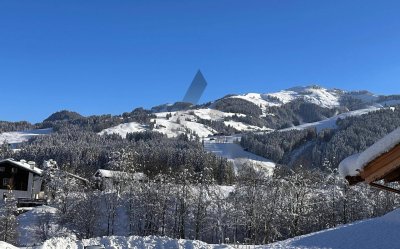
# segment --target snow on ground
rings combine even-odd
[[[201,137],[206,137],[217,132],[213,129],[197,122],[197,116],[191,111],[178,111],[174,112],[167,112],[155,113],[157,118],[150,120],[155,123],[153,130],[167,135],[167,137],[175,137],[181,134],[188,132],[194,133]],[[115,133],[121,135],[119,136],[126,137],[126,133],[139,132],[145,131],[148,128],[144,125],[140,124],[136,122],[129,122],[131,123],[126,123],[102,130],[99,135]],[[227,116],[221,112],[215,111],[213,110],[208,113],[204,110],[198,110],[201,115],[210,117],[215,116],[219,119]],[[166,118],[169,114],[173,115],[169,118]]]
[[[398,231],[400,230],[400,209],[397,209],[381,217],[362,221],[340,226],[335,228],[314,233],[263,246],[249,247],[256,249],[306,249],[306,248],[313,249],[327,248],[338,249],[348,249],[361,248],[366,249],[389,248],[399,248],[400,240]]]
[[[353,176],[358,175],[361,170],[370,162],[381,155],[387,152],[391,149],[395,147],[396,145],[400,144],[400,128],[398,128],[379,140],[371,146],[361,153],[353,155],[343,160],[339,165],[339,172],[342,176],[346,176],[350,175]]]
[[[5,132],[0,134],[0,144],[2,144],[7,141],[9,144],[14,145],[24,142],[28,141],[31,138],[37,136],[44,135],[52,133],[52,128],[47,128],[49,129],[42,129],[23,131],[9,132]]]
[[[108,134],[117,134],[124,138],[125,138],[128,133],[138,132],[142,132],[146,130],[146,127],[136,122],[132,122],[128,123],[125,123],[109,128],[102,130],[99,134],[99,135]]]
[[[200,118],[203,119],[208,120],[212,120],[216,121],[218,120],[222,120],[226,117],[231,117],[235,115],[238,116],[245,116],[244,114],[236,113],[231,113],[223,112],[218,110],[206,108],[202,108],[204,109],[199,109],[193,110],[194,114],[195,115]]]
[[[249,94],[237,95],[232,96],[229,98],[238,98],[243,99],[252,103],[256,105],[261,108],[262,111],[264,116],[268,114],[266,112],[267,107],[272,106],[279,106],[282,104],[272,101],[268,100],[268,96],[266,94],[252,93],[247,93]]]
[[[54,235],[56,234],[61,235],[67,232],[66,230],[61,231],[58,226],[54,223],[48,221],[55,219],[53,216],[57,213],[57,209],[52,207],[46,206],[40,206],[33,208],[25,208],[25,212],[17,216],[18,224],[18,234],[19,232],[18,241],[18,245],[27,245],[25,246],[34,245],[40,243],[40,234],[36,232],[40,226],[48,224],[48,233]]]
[[[296,87],[274,93],[261,94],[257,93],[249,93],[241,95],[234,95],[229,98],[238,98],[246,100],[253,103],[258,106],[259,106],[264,110],[270,106],[279,106],[288,103],[297,99],[304,99],[305,101],[319,105],[323,107],[332,108],[340,105],[339,101],[340,93],[335,90],[331,90],[320,87],[314,86],[309,86],[305,87]],[[275,99],[279,101],[273,100]]]
[[[276,164],[270,160],[264,158],[244,150],[239,144],[235,144],[233,140],[239,140],[241,136],[228,136],[226,137],[218,137],[213,140],[208,139],[204,141],[204,146],[205,150],[213,153],[221,157],[226,158],[234,164],[236,174],[241,167],[242,167],[246,164],[252,165],[256,170],[261,170],[269,175],[272,174]]]
[[[300,130],[312,127],[316,128],[318,133],[319,132],[323,130],[323,129],[332,128],[332,129],[337,127],[336,122],[339,119],[344,119],[348,117],[354,116],[358,116],[381,109],[381,108],[373,106],[367,108],[348,112],[344,113],[319,121],[311,123],[308,123],[296,126],[283,129],[279,130],[281,131],[296,130]]]
[[[180,239],[172,239],[167,237],[147,236],[146,237],[132,236],[128,237],[113,236],[99,238],[87,239],[76,241],[71,238],[57,238],[51,239],[45,242],[42,246],[36,249],[57,249],[61,248],[78,249],[82,249],[86,246],[97,245],[101,245],[106,248],[121,249],[129,248],[146,249],[226,249],[232,249],[233,247],[226,245],[211,245],[201,241],[197,241]]]
[[[192,118],[187,115],[179,115],[177,114],[172,116],[172,117],[168,119],[164,118],[160,118],[154,119],[155,123],[155,126],[153,130],[167,135],[167,137],[175,137],[179,135],[188,131],[196,134],[200,137],[206,137],[210,135],[217,133],[215,130],[200,123],[196,123],[196,119]]]
[[[18,248],[8,243],[1,241],[0,242],[0,249],[18,249]]]
[[[309,102],[312,103],[316,104],[320,106],[330,108],[335,107],[340,105],[339,100],[340,96],[334,91],[330,91],[324,88],[317,88],[311,87],[304,90],[305,91],[298,94],[305,94],[304,99]]]
[[[257,245],[253,246],[247,245],[213,245],[198,241],[178,239],[173,239],[166,237],[149,236],[145,237],[133,236],[127,237],[117,236],[113,236],[80,240],[76,240],[70,237],[59,238],[55,238],[45,241],[43,245],[35,248],[39,249],[54,249],[59,248],[82,249],[86,246],[93,245],[101,245],[107,248],[113,248],[117,249],[121,248],[154,249],[229,249],[237,248],[244,249],[320,249],[324,248],[339,249],[348,249],[361,248],[365,249],[388,248],[399,248],[400,240],[398,234],[400,227],[400,208],[380,217],[366,220],[344,225],[338,227],[317,232],[266,245]]]
[[[230,96],[230,98],[238,98],[243,99],[252,103],[260,107],[263,112],[263,116],[268,115],[267,111],[267,107],[274,106],[279,106],[293,101],[297,99],[302,99],[310,103],[313,103],[323,107],[331,108],[336,107],[340,105],[339,101],[340,97],[343,92],[339,92],[336,90],[331,90],[316,86],[309,86],[305,87],[296,87],[274,93],[258,94],[260,93],[250,93],[239,95]]]
[[[246,123],[230,120],[228,121],[224,121],[224,123],[226,126],[230,126],[234,128],[239,131],[272,131],[272,129],[266,127],[260,128],[260,127],[247,124],[244,124]]]

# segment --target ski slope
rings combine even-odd
[[[235,173],[238,173],[241,167],[245,166],[247,164],[253,166],[257,170],[264,172],[268,175],[272,175],[274,169],[276,164],[272,161],[244,150],[239,144],[235,143],[235,140],[240,140],[240,135],[233,136],[224,136],[212,138],[216,140],[208,139],[204,140],[204,146],[205,150],[227,159],[233,163],[235,168]]]
[[[52,128],[47,128],[49,129],[42,129],[23,131],[9,132],[5,132],[0,134],[0,144],[2,144],[5,142],[12,145],[16,145],[20,143],[28,141],[31,138],[36,136],[45,135],[52,133]]]
[[[354,116],[358,116],[369,113],[370,112],[376,111],[381,109],[381,107],[372,106],[367,108],[348,112],[344,113],[319,121],[311,123],[307,123],[300,125],[283,129],[279,130],[281,131],[296,130],[301,130],[306,129],[311,127],[315,127],[318,133],[319,132],[323,130],[329,128],[333,129],[337,127],[336,122],[339,119],[344,119],[348,117]]]

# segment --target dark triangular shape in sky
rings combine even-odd
[[[188,90],[187,91],[183,100],[183,102],[189,102],[187,103],[197,104],[199,101],[207,85],[207,83],[202,74],[200,70],[196,73],[196,74]]]

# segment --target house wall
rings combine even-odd
[[[27,178],[26,190],[11,190],[12,194],[13,193],[16,198],[35,198],[35,195],[38,195],[40,192],[42,184],[42,180],[40,176],[34,176],[32,172],[26,171],[28,175],[27,176],[28,180]],[[0,191],[0,198],[3,198],[5,192],[6,195],[11,192],[6,188],[1,186]],[[0,183],[2,184],[2,179]],[[4,174],[3,177],[4,179]]]
[[[13,165],[14,164],[7,163],[3,163],[1,164],[0,165],[0,189],[7,190],[9,189],[9,185],[12,189],[22,191],[27,191],[29,186],[28,183],[29,171],[20,168]]]

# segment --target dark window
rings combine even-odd
[[[3,186],[6,187],[9,185],[10,181],[10,179],[8,178],[3,178]]]

